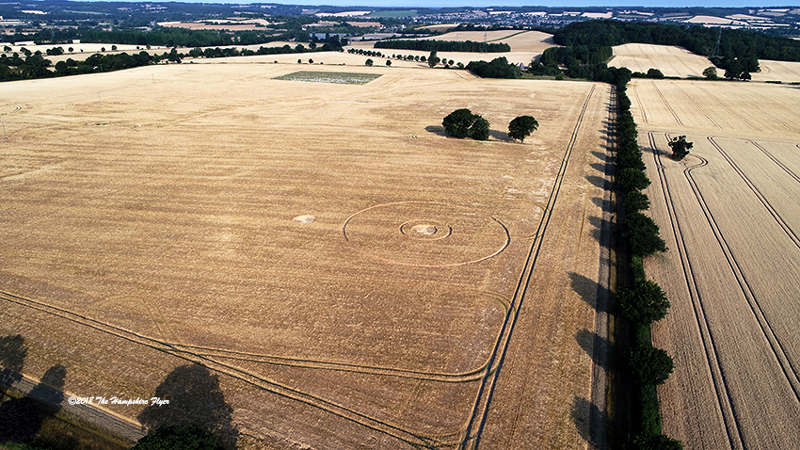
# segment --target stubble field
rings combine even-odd
[[[800,315],[800,276],[800,209],[797,202],[800,190],[800,126],[795,119],[800,92],[794,87],[759,84],[636,80],[631,86],[632,109],[639,126],[640,139],[652,184],[650,188],[651,211],[671,251],[646,261],[647,272],[664,288],[673,305],[667,318],[654,326],[654,342],[675,357],[675,372],[660,390],[665,433],[683,441],[688,448],[729,449],[755,448],[781,449],[794,447],[800,436],[800,386],[797,369],[800,365],[800,335],[796,325]],[[679,163],[668,158],[667,138],[685,134],[695,145],[687,159]]]
[[[299,70],[294,64],[202,64],[147,67],[115,73],[2,84],[3,159],[0,165],[3,239],[0,245],[0,335],[21,335],[27,348],[23,373],[38,380],[55,366],[63,366],[65,395],[171,398],[169,406],[105,405],[105,409],[133,423],[147,426],[199,419],[230,437],[238,434],[266,448],[455,448],[578,448],[587,447],[598,283],[609,87],[595,84],[476,79],[464,71],[350,68],[346,71],[382,75],[364,85],[345,85],[272,79]],[[443,116],[465,106],[492,122],[491,141],[450,140],[440,130]],[[521,145],[503,133],[512,117],[533,114],[541,128]],[[334,66],[313,69],[335,73]]]

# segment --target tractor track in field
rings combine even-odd
[[[728,433],[731,448],[744,450],[743,440],[724,374],[719,365],[719,361],[707,320],[703,311],[702,301],[680,229],[680,224],[675,213],[672,199],[655,140],[654,132],[650,132],[649,137],[673,228],[687,282],[709,362],[719,402]],[[692,174],[694,169],[708,165],[708,161],[701,157],[697,157],[702,161],[700,165],[688,167],[684,170],[684,174],[723,253],[742,293],[759,325],[760,329],[794,394],[796,400],[800,403],[800,381],[796,370],[788,359],[784,348],[778,339],[739,263],[718,225]],[[787,235],[800,248],[795,236],[767,201],[718,144],[709,136],[710,142],[742,178]],[[721,387],[724,387],[725,395],[721,395]]]
[[[679,125],[683,127],[684,125],[672,107],[668,102],[666,98],[662,92],[657,86],[655,82],[650,82],[663,102],[677,123]]]
[[[743,449],[741,432],[736,421],[728,386],[725,376],[720,366],[716,348],[702,301],[700,297],[697,281],[686,249],[686,245],[670,191],[669,186],[660,157],[660,152],[656,144],[654,132],[648,132],[648,138],[656,166],[662,191],[667,208],[673,235],[675,239],[686,284],[692,304],[702,346],[707,359],[708,367],[716,396],[716,405],[722,416],[728,438],[728,448],[736,450]],[[694,168],[707,166],[708,162],[704,158],[697,157],[702,161],[699,165],[685,169],[685,173]]]
[[[560,190],[573,149],[575,145],[590,101],[597,86],[593,84],[591,90],[587,95],[565,151],[547,203],[535,234],[536,238],[532,244],[526,257],[525,263],[518,280],[513,298],[488,365],[490,369],[485,371],[473,409],[466,427],[463,440],[459,446],[460,450],[475,449],[479,447],[482,434],[485,427],[491,402],[509,345],[524,297],[531,280],[533,271],[541,251],[542,245]],[[497,362],[497,369],[492,369]]]
[[[386,434],[417,448],[444,447],[455,447],[460,440],[462,433],[458,432],[448,435],[427,436],[419,434],[336,403],[277,382],[271,381],[251,371],[219,361],[199,352],[190,351],[188,346],[177,345],[140,335],[125,329],[60,308],[6,292],[0,291],[0,300],[22,306],[68,320],[73,322],[161,352],[166,353],[189,362],[198,364],[289,400],[297,401],[322,410],[377,432]],[[489,368],[488,372],[495,372],[496,368]]]
[[[784,232],[800,250],[800,239],[789,226],[766,198],[750,179],[746,176],[742,170],[715,140],[712,136],[707,138],[712,145],[723,157],[734,170],[742,179],[754,194]],[[754,145],[766,153],[763,149],[761,149],[758,145]],[[789,171],[790,175],[794,174]]]
[[[763,153],[775,163],[779,167],[796,181],[796,182],[800,183],[800,176],[799,176],[781,162],[775,156],[770,153],[765,149],[757,142],[749,139],[748,143],[749,142]],[[800,143],[795,146],[800,150]]]

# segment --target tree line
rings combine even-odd
[[[558,44],[571,47],[583,45],[614,46],[629,43],[639,43],[680,46],[696,54],[709,57],[717,67],[727,70],[734,64],[734,71],[738,70],[739,74],[758,71],[758,59],[764,59],[788,61],[800,61],[800,41],[753,31],[730,29],[714,29],[701,26],[682,26],[651,23],[636,23],[602,20],[594,20],[572,23],[554,33],[553,39]],[[720,49],[715,53],[718,37]]]
[[[417,40],[385,40],[374,43],[374,48],[428,51],[473,52],[502,53],[511,51],[510,45],[503,43],[488,43],[469,41]]]
[[[649,197],[642,191],[651,184],[644,170],[643,154],[638,144],[636,125],[630,110],[631,102],[626,92],[630,74],[629,69],[619,69],[629,73],[619,77],[621,82],[616,84],[617,102],[617,126],[616,185],[620,191],[624,213],[621,236],[622,245],[627,247],[628,258],[619,265],[628,268],[626,278],[629,282],[615,295],[615,307],[618,313],[629,320],[631,325],[630,334],[631,349],[627,354],[629,374],[635,384],[633,395],[635,402],[631,417],[638,417],[638,422],[633,424],[634,432],[625,439],[626,448],[645,450],[683,450],[682,443],[663,434],[659,399],[657,393],[657,386],[665,382],[674,368],[673,360],[665,350],[652,346],[651,325],[665,317],[670,306],[668,299],[659,285],[646,278],[642,258],[667,250],[665,243],[659,234],[659,226],[648,216],[642,213],[650,207]],[[675,159],[681,159],[692,145],[683,138],[672,141],[684,143],[672,145]]]

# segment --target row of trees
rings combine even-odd
[[[668,299],[659,285],[646,277],[642,259],[658,252],[666,251],[666,245],[659,235],[659,228],[651,218],[641,212],[648,210],[651,202],[643,190],[650,184],[637,140],[636,124],[630,111],[631,101],[626,94],[626,82],[617,84],[618,113],[617,134],[616,182],[621,191],[625,213],[622,236],[624,245],[629,249],[630,259],[628,263],[630,284],[618,292],[615,299],[617,311],[629,320],[632,326],[631,334],[632,348],[628,355],[628,364],[636,386],[637,412],[634,416],[640,418],[635,434],[628,438],[627,447],[642,450],[683,450],[683,443],[662,434],[662,420],[656,387],[666,381],[674,367],[673,361],[666,351],[652,346],[651,325],[665,317],[670,306]]]
[[[747,58],[792,61],[800,61],[800,41],[782,37],[773,36],[758,32],[732,29],[719,29],[700,26],[682,26],[653,23],[627,22],[604,20],[592,20],[581,22],[575,22],[555,31],[553,38],[557,44],[565,46],[595,45],[600,46],[614,46],[629,43],[642,43],[679,46],[697,54],[710,57],[714,55],[718,36],[720,44],[718,55],[722,58]]]
[[[479,115],[472,113],[468,108],[462,108],[454,111],[443,119],[443,125],[446,134],[458,138],[463,138],[470,137],[477,140],[487,140],[490,134],[489,123],[486,119]],[[510,122],[508,128],[508,135],[512,138],[524,142],[524,139],[538,129],[539,123],[534,117],[525,115],[517,117]]]
[[[374,48],[391,49],[398,49],[411,50],[428,51],[475,52],[502,53],[511,51],[510,46],[505,43],[488,43],[469,41],[416,40],[415,40],[385,40],[374,43]]]

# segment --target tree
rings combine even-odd
[[[386,65],[387,66],[391,66],[392,64],[391,60],[388,60],[387,58]]]
[[[508,128],[508,135],[514,139],[517,139],[524,143],[524,138],[533,133],[539,127],[538,121],[532,116],[525,115],[517,117],[510,122]]]
[[[665,350],[652,347],[653,346],[642,346],[631,352],[629,360],[634,377],[641,387],[649,385],[656,386],[664,383],[672,372],[674,368],[673,359],[669,356]]]
[[[659,321],[665,317],[670,306],[670,303],[665,294],[658,284],[650,280],[638,280],[630,287],[619,292],[616,299],[617,304],[624,316],[635,322],[646,325]]]
[[[689,152],[689,151],[693,146],[693,142],[687,142],[685,134],[680,136],[673,138],[668,144],[672,150],[673,154],[671,159],[678,161],[682,160]]]
[[[469,130],[469,133],[472,138],[476,140],[488,140],[489,136],[490,128],[490,124],[486,119],[479,115],[474,115],[474,121],[472,125]]]
[[[658,252],[663,252],[667,250],[666,244],[659,235],[659,227],[651,218],[638,212],[628,214],[624,221],[624,229],[622,235],[628,240],[631,256],[646,257]]]
[[[117,46],[116,45],[112,45],[111,48],[112,51],[116,51],[117,50]]]
[[[454,111],[444,118],[442,123],[445,129],[446,134],[458,138],[464,138],[469,136],[469,131],[475,120],[475,117],[470,110],[466,108],[462,108]]]
[[[308,62],[309,64],[313,64],[314,62],[312,58],[309,58]]]
[[[664,74],[659,70],[654,68],[652,68],[647,71],[646,77],[647,75],[647,78],[659,79],[663,79],[664,78]]]
[[[702,72],[703,76],[707,78],[707,79],[714,80],[718,78],[717,71],[715,67],[712,66],[707,68]]]
[[[365,61],[365,65],[370,67],[373,66],[374,63],[372,59],[368,59]]]
[[[641,170],[634,168],[623,168],[616,177],[616,182],[626,192],[644,189],[649,186],[651,182],[645,173]]]
[[[429,67],[433,68],[440,63],[440,59],[437,55],[437,51],[433,49],[427,59],[427,64],[428,62]]]
[[[638,190],[634,190],[627,193],[623,200],[623,205],[625,209],[628,213],[639,212],[639,211],[648,210],[650,205],[649,199],[647,195]]]

